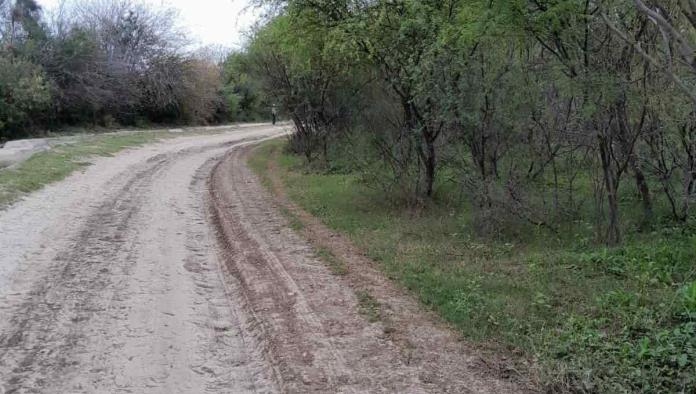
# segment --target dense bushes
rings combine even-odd
[[[140,125],[149,123],[194,124],[255,119],[269,116],[260,109],[261,101],[240,105],[228,92],[246,90],[248,95],[260,95],[258,91],[239,81],[240,70],[232,69],[204,51],[189,53],[183,50],[188,45],[183,33],[176,28],[175,12],[171,9],[150,7],[136,0],[78,0],[64,3],[56,15],[47,18],[34,0],[7,0],[0,3],[0,141],[41,133],[48,129],[72,125]]]
[[[693,203],[696,198],[696,123],[695,66],[696,4],[688,1],[606,0],[408,0],[386,1],[316,0],[268,0],[279,13],[258,30],[242,57],[267,94],[275,96],[299,129],[288,146],[321,174],[311,178],[315,197],[325,197],[321,207],[339,216],[359,235],[378,217],[391,233],[400,234],[393,217],[409,216],[410,233],[391,237],[374,230],[375,255],[410,288],[470,336],[491,337],[521,346],[539,358],[548,388],[584,392],[693,392],[694,383],[694,314],[686,310],[694,281]],[[440,241],[443,249],[467,256],[463,263],[442,252],[434,257],[424,252],[413,258],[393,248],[429,249]],[[336,178],[347,179],[362,192],[339,189],[350,197],[323,194]],[[500,250],[502,245],[520,245],[515,256],[476,255],[476,248]],[[449,224],[442,234],[434,223]],[[520,264],[521,255],[529,257],[529,264]]]
[[[40,114],[49,107],[50,93],[44,74],[40,68],[29,62],[21,59],[15,59],[0,57],[0,90],[1,94],[0,109],[0,130],[6,130],[15,131],[33,122],[32,116]],[[13,135],[2,133],[0,137],[10,137]]]
[[[355,155],[375,158],[386,171],[379,183],[410,203],[421,204],[435,195],[440,171],[444,171],[478,209],[483,221],[496,222],[503,215],[554,231],[564,222],[581,218],[593,218],[597,240],[616,245],[634,225],[647,230],[667,216],[678,223],[687,220],[696,191],[696,131],[691,83],[695,72],[690,59],[691,35],[678,32],[695,32],[692,3],[670,1],[659,5],[624,0],[468,1],[451,0],[378,2],[374,1],[270,1],[280,13],[257,31],[242,58],[268,95],[274,96],[298,127],[293,146],[309,160],[329,161],[327,144],[349,144],[348,134],[363,132],[371,138],[370,151]],[[639,202],[641,214],[637,224],[621,208],[627,198]],[[492,233],[500,228],[492,223]]]

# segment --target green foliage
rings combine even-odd
[[[223,65],[223,78],[224,84],[222,93],[226,101],[228,115],[231,120],[236,121],[250,121],[264,119],[268,119],[270,115],[270,105],[264,95],[259,82],[250,76],[248,61],[246,54],[241,52],[234,52],[227,57]]]
[[[680,302],[681,302],[684,309],[684,313],[693,316],[691,317],[696,317],[696,281],[692,281],[683,285],[683,286],[679,291]]]
[[[696,352],[696,287],[693,264],[696,259],[695,239],[688,232],[660,230],[646,234],[634,233],[618,248],[597,247],[577,236],[549,237],[545,230],[530,234],[524,239],[498,241],[479,237],[468,224],[469,208],[465,205],[434,205],[419,211],[406,210],[382,198],[381,191],[368,187],[355,172],[334,173],[305,166],[301,158],[288,153],[276,155],[281,149],[275,141],[273,150],[264,146],[251,159],[260,173],[267,171],[267,160],[274,160],[290,197],[329,226],[345,233],[372,258],[378,262],[387,276],[398,281],[422,301],[454,325],[468,338],[497,343],[523,351],[538,362],[531,371],[519,366],[521,372],[537,374],[544,388],[551,392],[691,392],[695,384]]]
[[[675,242],[665,238],[659,238],[647,245],[632,245],[611,249],[605,248],[589,253],[578,254],[578,263],[585,265],[592,265],[596,268],[618,277],[630,277],[654,285],[660,284],[667,285],[672,285],[683,282],[692,274],[693,261],[696,261],[696,238],[692,237],[680,240],[685,246],[675,247]]]
[[[294,122],[297,132],[291,136],[291,150],[304,155],[308,161],[326,161],[330,139],[346,131],[359,100],[355,93],[366,81],[361,74],[354,74],[346,61],[350,58],[344,46],[335,46],[337,37],[342,37],[340,30],[324,29],[316,25],[316,14],[312,12],[301,12],[295,15],[279,15],[257,31],[243,54],[243,63],[249,74],[259,83],[268,102],[274,105]]]
[[[40,113],[47,108],[50,100],[49,88],[41,69],[27,61],[4,56],[0,56],[0,141],[20,135],[26,135],[28,130],[32,125],[32,118],[35,114]]]
[[[198,54],[182,54],[180,38],[171,10],[160,10],[132,0],[99,2],[79,1],[70,3],[52,18],[45,17],[39,4],[33,0],[8,0],[0,3],[0,139],[16,138],[44,133],[49,129],[86,124],[115,127],[121,124],[133,125],[144,121],[159,123],[202,124],[229,120],[223,95],[221,69],[215,61]]]
[[[680,323],[668,328],[656,327],[656,317],[645,310],[636,312],[615,308],[614,312],[620,313],[618,319],[639,320],[646,332],[637,332],[627,327],[618,332],[606,332],[606,321],[599,319],[588,319],[581,317],[569,317],[557,334],[549,334],[549,344],[554,353],[553,357],[545,361],[549,371],[560,375],[547,377],[556,381],[556,389],[565,391],[569,389],[582,390],[588,392],[641,392],[645,393],[660,392],[690,392],[696,383],[694,355],[696,357],[696,322]]]

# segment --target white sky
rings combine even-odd
[[[248,5],[250,0],[141,0],[155,6],[164,5],[178,10],[180,23],[190,34],[189,38],[202,46],[211,45],[220,45],[231,48],[239,47],[244,41],[243,32],[247,31],[259,17],[259,11]],[[46,9],[50,9],[60,3],[61,0],[37,0]]]

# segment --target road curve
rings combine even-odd
[[[281,127],[257,125],[215,135],[178,138],[123,152],[111,158],[100,158],[84,171],[45,188],[0,213],[0,393],[350,393],[367,392],[412,393],[520,393],[512,383],[478,368],[478,355],[458,351],[439,360],[412,354],[424,349],[395,340],[385,327],[361,315],[355,289],[332,273],[316,255],[309,243],[291,230],[273,199],[246,166],[245,158],[252,144],[287,132]],[[421,337],[444,335],[424,325],[411,328]]]
[[[231,148],[283,133],[283,129],[263,126],[238,129],[218,135],[179,138],[122,153],[112,158],[101,158],[85,170],[29,196],[0,214],[0,392],[87,393],[149,392],[172,393],[267,392],[278,391],[257,349],[248,342],[237,312],[238,305],[229,299],[218,265],[218,255],[204,205],[206,178],[217,160]]]

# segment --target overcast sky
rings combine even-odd
[[[244,41],[242,33],[251,27],[260,13],[249,6],[249,0],[141,0],[156,6],[169,6],[178,10],[181,25],[191,34],[189,38],[202,45],[220,45],[232,48],[239,47]],[[37,0],[43,7],[49,9],[59,4],[61,0]]]

